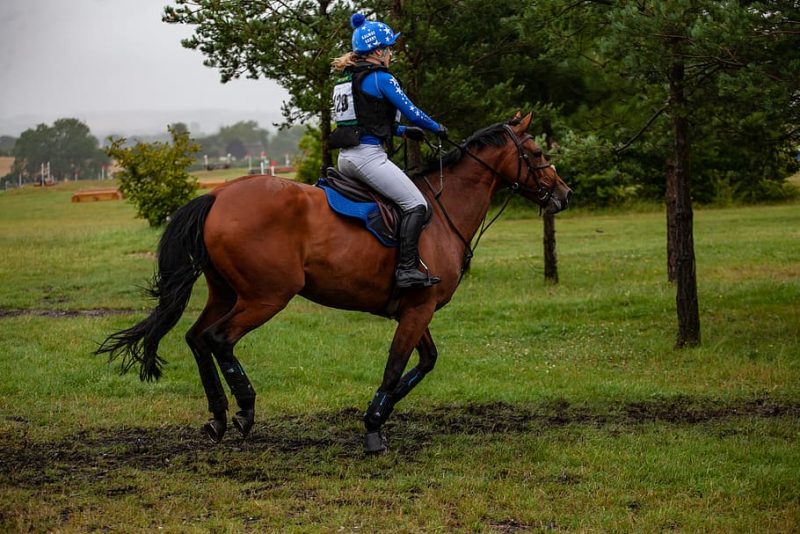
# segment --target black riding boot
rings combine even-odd
[[[425,222],[427,210],[425,206],[418,206],[402,214],[399,232],[399,254],[398,263],[395,275],[397,288],[407,288],[428,287],[439,282],[440,278],[423,273],[416,268],[419,261],[418,244],[420,233]]]

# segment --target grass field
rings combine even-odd
[[[69,203],[71,192],[97,184],[77,182],[43,190],[28,188],[0,193],[0,531],[331,532],[798,532],[800,517],[800,204],[696,210],[695,232],[703,343],[699,348],[675,351],[674,288],[664,280],[664,214],[658,211],[596,215],[566,212],[557,219],[560,285],[542,281],[541,224],[533,209],[500,220],[483,239],[470,272],[450,305],[439,312],[430,327],[440,352],[438,367],[398,407],[387,426],[391,450],[376,458],[362,455],[360,415],[379,382],[394,325],[373,316],[325,309],[301,299],[238,345],[238,354],[258,392],[256,428],[244,443],[231,432],[220,445],[211,445],[198,430],[206,418],[204,394],[183,335],[203,305],[205,289],[199,282],[184,318],[161,344],[169,364],[160,383],[147,384],[90,354],[100,339],[142,318],[148,306],[139,289],[152,274],[157,232],[135,218],[127,202]]]

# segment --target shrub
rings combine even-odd
[[[172,144],[156,142],[152,143],[139,143],[129,148],[124,148],[125,138],[111,139],[112,144],[106,149],[107,154],[116,160],[122,168],[116,175],[120,182],[120,189],[124,196],[136,206],[137,217],[144,218],[153,227],[163,224],[172,213],[192,198],[197,188],[196,179],[189,174],[187,169],[194,161],[193,154],[199,150],[199,146],[190,140],[188,132],[181,132],[171,127],[169,131],[172,137]]]
[[[304,134],[299,143],[300,152],[294,163],[297,170],[296,176],[296,180],[308,184],[315,184],[320,177],[322,169],[322,154],[321,133],[319,128],[307,126]]]
[[[565,179],[574,192],[576,198],[583,206],[609,206],[618,205],[635,198],[640,188],[634,181],[632,176],[619,165],[614,156],[611,146],[605,141],[593,135],[580,136],[572,132],[568,132],[560,141],[560,146],[554,153],[554,162],[557,166],[559,174]]]

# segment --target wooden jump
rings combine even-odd
[[[198,188],[203,189],[211,189],[223,185],[228,181],[225,180],[215,180],[211,181],[198,181]]]
[[[117,189],[97,189],[93,190],[88,190],[78,191],[73,194],[71,198],[71,202],[89,202],[109,200],[118,200],[123,198],[122,193]]]
[[[91,190],[78,191],[73,194],[71,200],[73,202],[86,202],[123,199],[122,193],[117,189],[95,189]],[[198,181],[198,187],[201,189],[212,189],[226,184],[229,180],[210,180],[208,181]],[[276,174],[282,172],[291,172],[295,169],[291,167],[276,167]]]

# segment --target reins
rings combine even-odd
[[[548,201],[552,195],[555,184],[547,191],[542,185],[536,173],[552,166],[551,164],[534,166],[523,146],[532,136],[528,133],[520,140],[507,123],[504,128],[515,145],[518,152],[518,161],[517,176],[513,181],[476,155],[469,151],[466,141],[461,144],[456,143],[445,136],[445,140],[462,153],[468,156],[506,183],[512,183],[506,187],[510,192],[502,206],[495,216],[487,224],[485,215],[473,246],[470,240],[466,239],[451,219],[440,198],[444,188],[442,138],[439,138],[438,145],[434,146],[427,138],[423,139],[430,149],[438,154],[440,186],[438,193],[434,188],[427,175],[422,175],[423,179],[430,190],[446,221],[465,247],[459,283],[468,269],[475,250],[479,244],[483,236],[494,223],[498,220],[509,204],[512,194],[526,192],[535,194],[537,199],[541,203]],[[528,168],[525,179],[532,175],[537,184],[535,189],[521,182],[523,160]]]
[[[478,245],[472,246],[471,241],[465,238],[450,217],[440,198],[444,188],[443,165],[443,155],[441,138],[438,139],[438,145],[434,146],[427,138],[424,138],[425,143],[438,154],[439,168],[440,188],[438,193],[434,188],[427,175],[422,175],[423,179],[430,190],[446,221],[465,247],[463,260],[458,282],[459,285],[469,267],[474,254],[474,248]],[[477,241],[480,242],[480,235]]]

